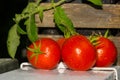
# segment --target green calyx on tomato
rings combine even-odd
[[[35,43],[33,43],[34,47],[34,49],[30,48],[27,48],[28,50],[34,52],[36,54],[42,54],[44,52],[40,51],[40,46],[41,44],[37,47]]]
[[[36,58],[35,63],[35,65],[38,59],[38,55],[41,54],[45,53],[40,50],[41,46],[41,42],[38,47],[37,45],[36,47],[36,45],[33,41],[34,48],[31,48],[27,47],[28,50],[34,53],[34,55],[33,53],[30,57],[31,60],[35,55]]]
[[[98,42],[99,38],[101,37],[108,38],[109,36],[108,37],[109,31],[109,29],[107,29],[104,35],[105,36],[103,36],[100,31],[98,34],[94,32],[93,31],[92,35],[90,35],[89,39],[91,43],[95,46],[99,44],[101,42]]]

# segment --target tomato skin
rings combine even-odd
[[[31,58],[32,54],[36,54],[35,53],[28,50],[27,51],[27,56],[28,60],[35,68],[42,69],[49,69],[47,70],[54,69],[56,67],[60,60],[60,48],[56,41],[53,40],[49,38],[43,38],[38,40],[34,43],[38,46],[40,45],[40,51],[44,52],[43,53],[38,55],[38,59],[37,56],[35,56]],[[29,47],[30,48],[32,48],[33,50],[34,47],[32,43]],[[37,62],[36,60],[37,57]]]
[[[97,58],[98,56],[95,66],[100,67],[107,67],[112,66],[115,62],[117,58],[117,49],[114,44],[111,40],[103,37],[100,37],[98,41],[99,43],[99,44],[95,46],[95,47],[97,51]]]
[[[59,38],[57,41],[58,45],[59,43],[60,48],[62,48],[62,46],[66,40],[66,38],[62,37],[63,38]]]
[[[62,50],[62,59],[63,61],[68,67],[69,68],[73,70],[85,71],[88,70],[93,67],[96,61],[96,52],[94,47],[86,37],[82,35],[74,35],[67,39],[63,45]]]

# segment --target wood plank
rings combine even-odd
[[[47,79],[52,80],[115,80],[115,73],[112,71],[95,71],[91,70],[87,71],[74,71],[67,69],[66,69],[64,73],[60,74],[62,73],[59,73],[57,69],[49,70],[36,69],[32,68],[33,69],[30,69],[27,71],[19,69],[12,71],[11,72],[0,75],[0,80],[49,80]],[[71,76],[72,74],[72,78]]]
[[[17,59],[5,58],[0,58],[0,74],[6,72],[17,69],[19,68],[19,64]]]
[[[85,4],[69,3],[67,4],[63,4],[62,6],[65,10],[65,11],[68,16],[72,21],[75,27],[80,28],[120,28],[120,5],[116,4],[104,4],[103,6],[103,10],[99,9],[96,9],[92,7],[89,5]],[[38,27],[55,27],[55,25],[53,21],[53,10],[48,10],[50,11],[45,11],[44,14],[43,22],[41,23],[39,19],[38,15],[36,15],[36,23]],[[41,5],[44,5],[42,6],[50,5],[49,3],[45,3]]]

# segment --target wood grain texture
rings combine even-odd
[[[72,21],[75,27],[80,28],[120,28],[120,5],[116,4],[117,5],[113,4],[104,4],[103,7],[102,11],[101,9],[99,9],[93,8],[92,6],[85,4],[70,3],[68,4],[63,4],[62,6],[68,16]],[[36,15],[36,23],[38,27],[55,27],[55,25],[53,19],[53,10],[48,10],[50,11],[45,11],[44,14],[43,22],[41,23],[39,19],[38,15]],[[48,5],[47,6],[51,5],[48,3],[47,3],[41,4],[44,6]]]
[[[0,58],[0,74],[6,72],[17,69],[19,68],[19,64],[17,59],[5,58]]]

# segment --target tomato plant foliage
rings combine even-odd
[[[37,40],[38,38],[38,36],[37,31],[38,33],[37,28],[35,22],[35,15],[30,15],[28,19],[27,19],[25,23],[28,36],[29,39],[33,42]]]
[[[102,0],[87,0],[89,1],[96,5],[101,6],[102,6]]]
[[[18,25],[16,24],[10,29],[9,33],[8,37],[9,37],[7,41],[7,43],[8,51],[11,57],[14,58],[15,54],[16,51],[18,46],[19,46],[20,42],[19,38],[20,40],[20,36],[17,32],[17,29]]]
[[[65,37],[67,38],[76,33],[72,22],[67,16],[62,8],[60,6],[56,8],[55,7],[54,16],[55,22],[60,30],[63,32]]]
[[[59,6],[62,6],[60,5],[66,2],[66,0],[59,0],[58,2],[54,3],[54,0],[51,0],[51,5],[49,6],[41,6],[42,0],[38,0],[35,2],[28,2],[28,4],[24,10],[23,9],[22,13],[18,14],[16,14],[14,19],[13,19],[15,23],[11,28],[9,31],[8,36],[7,42],[7,46],[9,54],[12,58],[14,58],[17,50],[18,45],[19,47],[20,41],[20,35],[27,35],[30,41],[33,42],[37,40],[38,38],[38,32],[37,27],[35,23],[35,15],[38,14],[39,14],[40,21],[42,22],[43,20],[44,14],[43,16],[44,11],[52,9],[54,9],[54,15],[53,13],[55,21],[55,22],[59,28],[60,25],[61,27],[60,29],[62,29],[60,30],[64,32],[64,34],[69,35],[73,34],[75,32],[73,31],[74,29],[72,28],[70,28],[72,26],[73,27],[72,21],[71,23],[71,21],[66,15],[63,9]],[[101,5],[101,1],[100,3],[101,0],[88,0],[91,2],[97,5]],[[19,25],[22,20],[25,20],[24,25],[26,26],[26,30],[23,30],[20,25]],[[64,30],[64,28],[61,26],[63,26],[67,27],[67,29]],[[71,32],[69,33],[65,33],[69,31],[68,30]],[[69,25],[70,27],[68,28]],[[72,29],[73,29],[72,31],[71,29]],[[14,34],[14,38],[13,36]],[[62,16],[64,17],[61,17]]]

